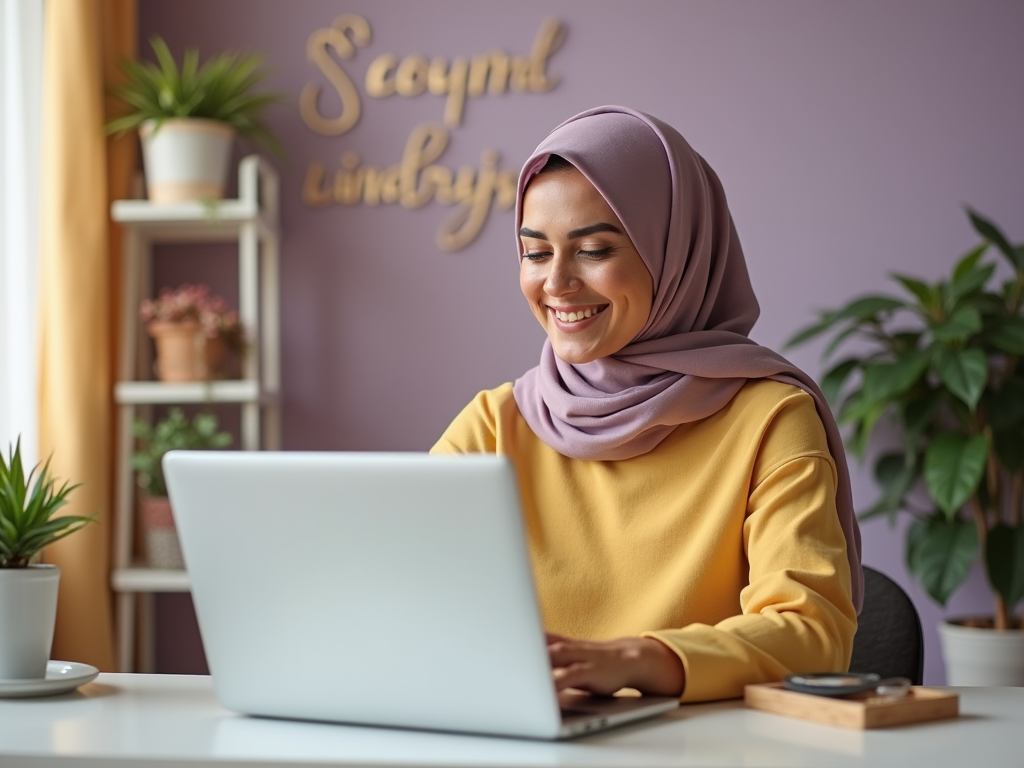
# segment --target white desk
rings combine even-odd
[[[886,730],[856,731],[809,723],[744,709],[739,702],[685,706],[663,718],[563,743],[553,743],[251,718],[228,713],[218,705],[208,677],[106,674],[77,692],[51,698],[0,701],[0,767],[5,768],[64,766],[85,767],[155,765],[165,768],[207,766],[280,765],[396,766],[634,766],[898,766],[1018,768],[1024,763],[1024,688],[962,689],[960,719]]]

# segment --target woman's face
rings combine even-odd
[[[520,270],[520,288],[551,341],[555,354],[567,363],[583,364],[618,352],[638,335],[648,320],[653,300],[653,278],[616,215],[598,190],[576,168],[555,170],[533,177],[524,194],[520,235],[524,252]]]

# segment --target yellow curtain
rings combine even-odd
[[[39,422],[40,456],[51,456],[53,476],[84,484],[69,496],[68,514],[86,514],[100,510],[100,521],[48,548],[44,559],[61,567],[60,598],[52,658],[90,663],[105,671],[114,671],[112,603],[109,582],[113,513],[113,385],[115,368],[120,235],[109,219],[110,200],[128,196],[134,166],[135,146],[132,137],[117,140],[104,138],[106,87],[117,75],[116,63],[123,56],[134,56],[137,23],[136,0],[60,0],[47,3],[45,22],[41,210]]]

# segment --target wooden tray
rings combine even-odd
[[[878,728],[957,717],[959,709],[959,694],[925,687],[912,687],[904,697],[890,698],[864,694],[855,698],[832,698],[785,690],[780,683],[746,685],[744,701],[747,707],[783,715],[855,729]]]

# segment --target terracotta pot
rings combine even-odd
[[[140,500],[140,514],[146,561],[149,567],[163,569],[183,569],[184,564],[170,503],[168,497],[154,497],[143,495]]]
[[[226,378],[227,374],[228,352],[227,346],[223,338],[216,336],[211,338],[205,337],[203,347],[203,356],[204,378],[217,380]]]
[[[200,324],[195,321],[174,323],[161,321],[153,321],[147,325],[147,330],[155,341],[156,351],[155,372],[160,380],[166,382],[181,382],[203,380],[205,372],[205,364],[202,356],[204,341]]]
[[[140,126],[148,199],[159,204],[223,198],[234,134],[234,129],[224,122],[201,118],[166,119],[158,130],[154,120],[146,121]]]

